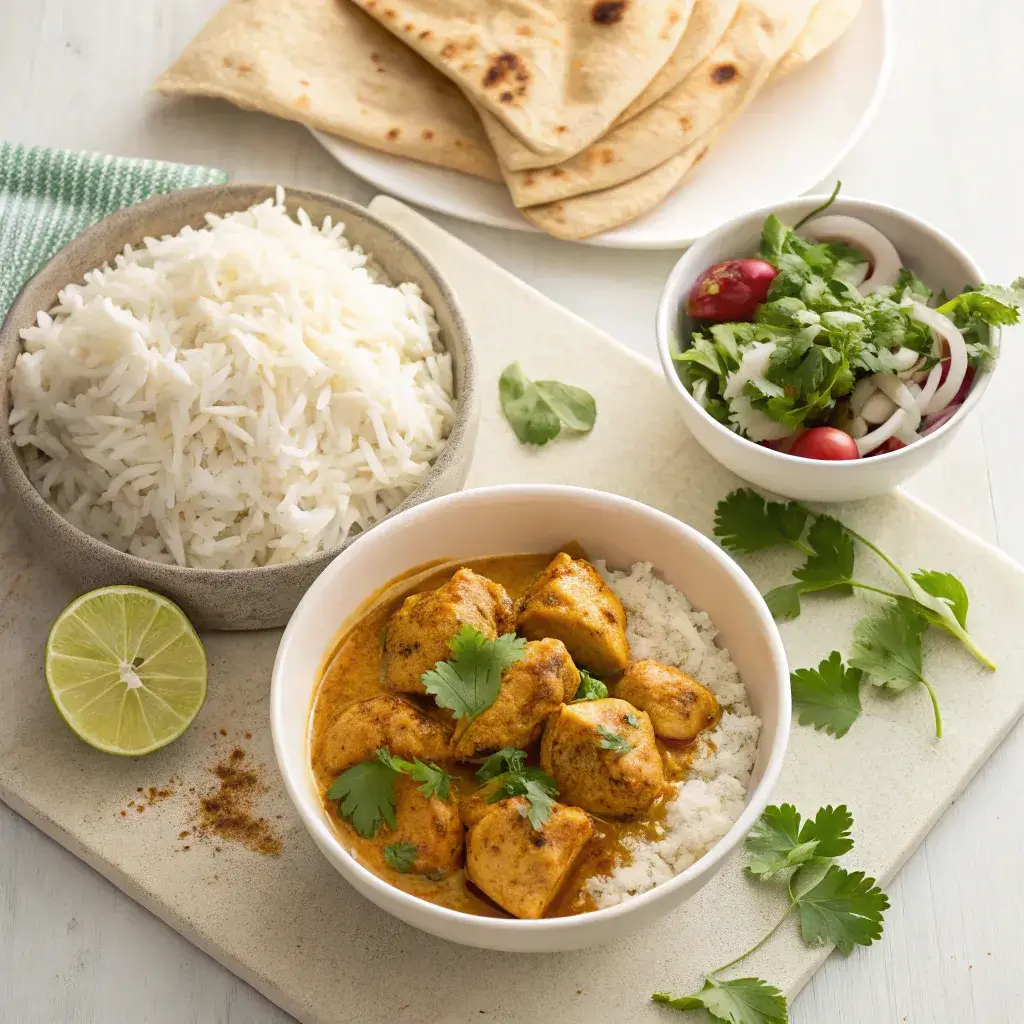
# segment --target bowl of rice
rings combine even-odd
[[[150,588],[176,601],[199,629],[255,629],[282,626],[314,579],[345,546],[398,511],[461,488],[469,470],[478,418],[473,349],[453,293],[429,257],[397,231],[354,203],[320,193],[255,184],[233,184],[161,195],[113,214],[78,236],[25,285],[0,329],[0,476],[20,521],[44,553],[82,590],[126,582]]]
[[[766,807],[781,770],[789,736],[791,705],[788,665],[779,632],[756,587],[725,552],[698,531],[662,512],[621,496],[581,488],[549,485],[501,485],[463,491],[404,512],[346,551],[320,576],[296,610],[283,635],[273,671],[270,716],[276,756],[289,797],[320,850],[341,875],[365,897],[407,923],[449,941],[484,948],[524,952],[560,951],[614,941],[670,912],[708,883],[736,850]],[[685,670],[714,693],[723,714],[701,743],[684,777],[677,781],[656,834],[630,842],[610,866],[587,882],[590,910],[530,921],[477,915],[441,906],[387,883],[350,852],[321,801],[309,760],[311,706],[340,631],[384,592],[382,588],[418,567],[502,555],[557,552],[572,540],[582,547],[623,605],[631,661],[653,658]]]

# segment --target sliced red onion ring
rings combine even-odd
[[[959,390],[967,370],[968,362],[966,346],[962,335],[949,318],[919,302],[914,302],[912,308],[914,317],[928,326],[939,341],[945,343],[949,351],[949,371],[945,379],[932,396],[924,408],[924,412],[929,415],[942,411],[950,402]]]
[[[840,215],[817,217],[799,230],[802,235],[813,240],[828,242],[840,242],[858,250],[866,256],[872,269],[868,277],[857,288],[863,296],[883,288],[893,286],[897,281],[902,264],[898,252],[889,240],[874,227],[859,219]]]
[[[936,430],[950,420],[962,407],[958,404],[951,404],[939,413],[925,420],[921,432],[922,436],[928,435]]]

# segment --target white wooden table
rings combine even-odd
[[[145,91],[219,3],[213,0],[0,0],[0,139],[208,164],[226,169],[236,178],[321,188],[365,203],[374,190],[334,164],[300,127],[212,102],[165,103]],[[892,904],[883,941],[846,959],[833,956],[792,1006],[794,1024],[1007,1024],[1021,1019],[1018,1000],[1024,989],[1024,888],[1019,884],[1024,818],[1018,780],[1024,769],[1024,727],[1017,728],[889,888]],[[893,0],[897,57],[893,82],[876,123],[840,171],[847,192],[908,207],[953,235],[977,258],[991,280],[1008,281],[1024,271],[1024,206],[1019,197],[1024,62],[1018,53],[1024,25],[1024,5],[999,2],[967,6],[959,0]],[[281,1024],[291,1019],[0,804],[0,1022],[23,1024]],[[654,356],[653,317],[656,299],[677,253],[633,253],[580,247],[438,219],[448,228],[525,280],[647,355]],[[1024,490],[1015,443],[1024,391],[1015,374],[1024,372],[1023,331],[1010,333],[1001,369],[982,414],[963,430],[950,454],[908,489],[1024,562]]]

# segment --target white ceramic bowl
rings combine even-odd
[[[277,760],[289,795],[309,833],[330,862],[364,896],[407,923],[442,938],[476,947],[526,952],[565,950],[614,940],[674,909],[711,879],[763,811],[781,769],[790,727],[790,689],[786,658],[776,626],[755,587],[731,559],[701,534],[667,515],[626,498],[591,490],[554,486],[502,486],[472,490],[433,500],[386,521],[336,558],[310,588],[293,615],[281,641],[274,668],[271,695],[271,724]],[[320,671],[341,625],[371,593],[396,576],[425,561],[554,550],[574,538],[595,558],[605,558],[612,567],[624,568],[638,561],[652,561],[659,573],[713,619],[745,682],[753,709],[762,718],[763,727],[746,809],[728,833],[708,854],[670,882],[609,909],[573,917],[535,921],[483,918],[441,908],[394,888],[360,865],[342,845],[321,805],[309,765],[308,732],[311,705]]]
[[[695,280],[706,268],[726,259],[756,255],[763,221],[774,211],[784,223],[791,225],[825,201],[826,196],[807,196],[743,215],[702,238],[681,257],[671,272],[660,301],[656,319],[657,346],[664,372],[679,401],[683,418],[696,439],[715,459],[746,480],[765,489],[790,498],[822,502],[847,501],[877,496],[890,490],[921,469],[941,452],[980,402],[990,380],[994,367],[979,372],[961,410],[939,429],[916,443],[886,455],[840,462],[811,460],[780,453],[741,437],[719,423],[699,406],[678,376],[671,354],[680,352],[680,341],[688,338],[692,323],[685,313],[686,299]],[[892,241],[905,264],[936,292],[944,288],[950,296],[983,281],[982,272],[970,256],[945,234],[919,218],[895,208],[860,199],[840,198],[827,212],[857,217],[875,226]]]

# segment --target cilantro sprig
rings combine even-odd
[[[540,768],[526,765],[526,752],[513,747],[505,747],[488,757],[475,775],[486,786],[485,802],[490,803],[517,796],[525,796],[525,804],[521,810],[522,815],[528,818],[532,827],[539,831],[551,816],[554,800],[559,795],[554,779]]]
[[[802,819],[794,805],[768,806],[744,843],[750,856],[746,872],[761,881],[781,879],[786,882],[787,907],[780,919],[754,946],[725,965],[707,973],[701,990],[688,995],[676,996],[663,992],[652,995],[654,1001],[678,1011],[705,1010],[713,1020],[729,1024],[786,1024],[788,1017],[787,1001],[780,990],[762,979],[747,977],[726,980],[718,977],[764,946],[794,912],[798,919],[802,939],[807,946],[833,945],[847,956],[856,945],[868,946],[882,936],[884,911],[890,906],[885,893],[861,871],[849,872],[834,862],[853,848],[852,816],[845,806],[820,808],[814,818]]]
[[[593,676],[585,669],[579,669],[580,681],[578,688],[571,703],[607,698],[609,693],[608,687],[599,679]]]
[[[427,798],[450,799],[451,780],[445,771],[435,764],[422,762],[417,758],[410,762],[392,755],[385,747],[376,750],[373,758],[353,765],[338,776],[327,791],[327,798],[338,802],[340,816],[350,823],[357,833],[364,838],[372,838],[383,824],[393,831],[396,827],[395,810],[395,780],[400,773],[406,775],[419,784],[419,791]]]
[[[598,730],[600,737],[600,748],[611,751],[620,756],[633,750],[635,745],[627,740],[620,734],[599,725]]]
[[[491,640],[470,625],[464,625],[458,634],[449,641],[453,656],[446,662],[438,662],[422,676],[422,682],[428,694],[432,695],[439,706],[451,710],[455,718],[473,720],[494,703],[499,693],[502,672],[524,656],[527,641],[510,633]]]
[[[982,665],[994,671],[996,665],[980,650],[966,628],[969,599],[962,582],[952,574],[934,570],[920,570],[909,575],[871,541],[833,517],[815,513],[796,502],[770,502],[747,487],[732,492],[716,506],[714,533],[724,547],[740,554],[786,545],[804,555],[804,562],[791,572],[796,582],[775,587],[763,596],[775,619],[785,622],[801,614],[801,597],[812,592],[852,593],[856,589],[886,598],[888,602],[856,623],[850,669],[842,669],[842,658],[836,651],[817,669],[800,670],[792,676],[794,699],[801,712],[800,721],[842,737],[860,712],[859,679],[848,674],[856,669],[873,683],[899,693],[919,683],[927,690],[933,709],[937,738],[943,734],[938,700],[922,669],[922,639],[929,625],[941,629],[959,640]],[[853,578],[857,543],[869,549],[894,573],[906,591],[902,594]]]

